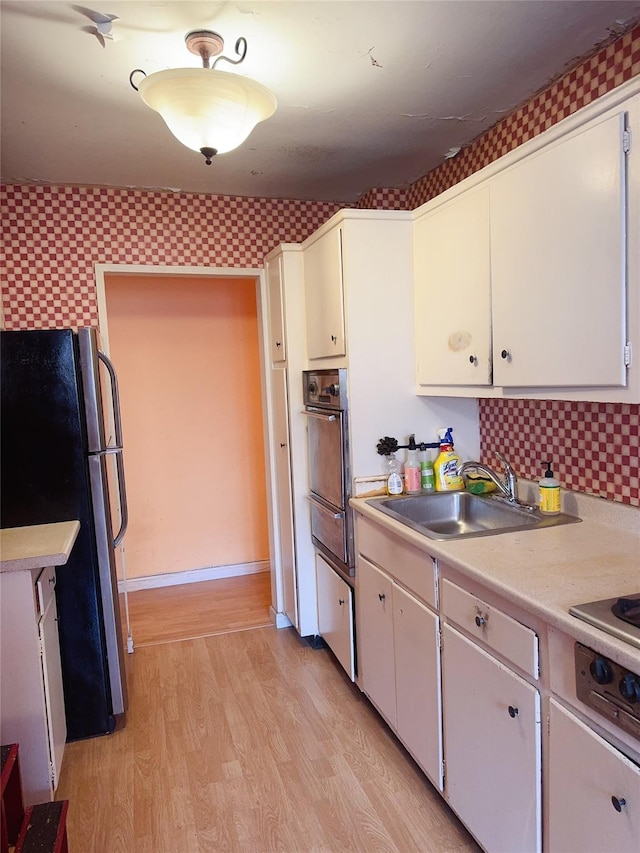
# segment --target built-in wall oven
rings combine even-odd
[[[352,586],[355,570],[352,512],[349,507],[351,487],[349,436],[349,417],[347,401],[347,369],[320,369],[303,371],[303,391],[308,434],[309,476],[312,538],[315,545],[344,579]]]

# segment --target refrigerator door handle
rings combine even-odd
[[[120,513],[120,527],[114,539],[114,548],[120,544],[126,532],[128,525],[128,511],[125,482],[124,467],[122,447],[123,443],[120,405],[117,375],[114,366],[108,357],[103,352],[97,351],[98,359],[105,365],[110,378],[116,447],[107,448],[106,452],[115,453],[117,473]]]
[[[128,525],[128,510],[124,474],[124,466],[122,449],[120,448],[116,454],[116,460],[118,487],[119,494],[120,516],[120,527],[118,532],[114,538],[114,548],[118,547],[126,532]]]
[[[122,438],[121,411],[119,397],[118,383],[116,371],[114,366],[108,357],[102,351],[98,350],[97,354],[98,358],[105,366],[109,374],[111,383],[111,392],[113,408],[115,436],[115,444],[121,448],[123,443]]]

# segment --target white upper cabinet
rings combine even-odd
[[[309,360],[342,356],[346,355],[342,257],[342,229],[338,227],[328,231],[304,249],[304,270],[307,336],[307,352]]]
[[[627,88],[619,88],[414,211],[414,299],[416,331],[415,356],[418,393],[449,396],[514,396],[553,399],[640,402],[640,206],[640,81],[631,81]]]
[[[485,186],[464,194],[437,208],[416,222],[414,234],[415,306],[415,337],[417,380],[419,384],[430,385],[459,384],[477,386],[491,385],[491,282],[489,228],[489,189]]]
[[[621,112],[527,158],[490,182],[491,200],[490,214],[494,384],[506,386],[620,386],[625,384],[624,347],[626,340],[625,294],[625,159],[624,147],[625,113]]]
[[[277,363],[286,361],[285,308],[285,302],[283,288],[283,256],[271,258],[266,264],[269,317],[269,341],[270,353],[272,362]]]

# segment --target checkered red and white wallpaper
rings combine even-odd
[[[123,264],[260,268],[266,253],[282,242],[301,242],[340,208],[339,204],[272,199],[246,198],[110,188],[9,185],[0,188],[4,251],[3,300],[6,329],[50,328],[98,325],[94,264]]]
[[[73,327],[98,324],[94,269],[95,263],[191,266],[260,267],[265,254],[281,242],[300,242],[343,205],[323,202],[249,198],[108,188],[11,185],[0,187],[0,207],[3,231],[2,284],[4,319],[6,329]],[[538,480],[543,462],[552,459],[555,473],[565,487],[640,506],[640,469],[639,457],[640,411],[639,405],[484,399],[479,401],[483,460],[495,463],[494,450],[508,448],[510,458],[520,476]],[[357,206],[384,209],[413,209],[621,83],[640,73],[640,26],[589,58],[450,159],[407,189],[373,188],[360,199]]]

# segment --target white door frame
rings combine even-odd
[[[259,342],[264,446],[267,487],[267,515],[271,584],[271,599],[270,616],[277,628],[290,624],[283,611],[283,596],[281,568],[276,558],[278,551],[278,533],[274,510],[276,505],[275,484],[273,475],[274,467],[272,452],[273,443],[270,439],[273,429],[271,405],[270,373],[267,369],[268,359],[268,309],[266,276],[263,268],[246,268],[129,264],[109,264],[95,263],[95,273],[99,329],[102,348],[108,356],[110,352],[106,295],[106,274],[152,275],[157,276],[167,275],[234,278],[251,278],[255,279]]]

